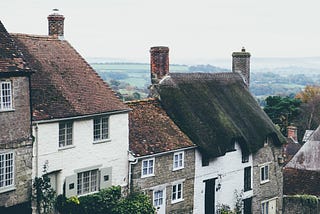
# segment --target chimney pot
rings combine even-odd
[[[298,140],[297,137],[297,127],[293,126],[288,126],[287,129],[287,136],[288,138],[292,138],[296,141]]]
[[[55,36],[62,37],[64,36],[64,21],[65,17],[57,12],[60,10],[56,9],[53,9],[53,13],[51,14],[47,17],[48,21],[48,28],[49,32],[47,33],[51,36]]]

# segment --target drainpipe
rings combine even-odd
[[[129,152],[129,173],[128,184],[129,194],[131,191],[131,185],[132,169],[132,165],[134,165],[138,163],[138,158],[134,157],[134,155],[130,150]]]
[[[34,155],[35,159],[35,167],[36,171],[35,176],[38,177],[38,123],[36,123],[35,130],[35,148],[36,146],[35,151],[35,157]]]

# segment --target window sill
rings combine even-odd
[[[0,193],[2,193],[16,190],[16,187],[14,186],[10,186],[8,187],[4,187],[0,188]]]
[[[261,185],[267,183],[271,181],[269,180],[263,180],[265,181],[260,181],[260,183]]]
[[[185,168],[183,167],[179,167],[177,168],[173,168],[172,172],[173,171],[177,171]]]
[[[252,190],[252,188],[247,188],[249,189],[245,189],[244,192],[247,192]]]
[[[80,194],[76,196],[79,197],[90,195],[93,194],[100,192],[98,191],[92,191],[94,192],[84,193],[86,194]]]
[[[93,144],[99,144],[104,143],[111,142],[111,140],[109,137],[108,139],[96,140],[98,141],[93,141]]]
[[[66,146],[60,147],[59,146],[58,151],[61,151],[70,149],[75,148],[75,145],[70,145]]]
[[[185,201],[183,200],[185,199],[178,199],[173,201],[172,199],[171,204],[175,204],[181,202]]]
[[[12,112],[16,110],[14,109],[0,109],[0,113],[8,112]]]
[[[152,174],[147,174],[149,175],[142,175],[141,178],[154,177],[156,175]]]

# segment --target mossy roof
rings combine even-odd
[[[180,128],[184,132],[185,132],[194,143],[199,146],[200,150],[210,157],[215,157],[224,155],[232,142],[236,141],[241,145],[242,152],[249,153],[254,153],[264,146],[265,137],[271,137],[276,145],[281,145],[286,140],[274,126],[272,122],[261,108],[248,90],[239,74],[231,73],[191,73],[187,74],[173,73],[163,79],[157,87],[163,107],[169,115]]]

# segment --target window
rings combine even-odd
[[[151,159],[143,160],[142,163],[142,177],[146,177],[154,175],[154,165],[155,159],[153,158]]]
[[[208,156],[204,154],[202,154],[202,166],[204,167],[205,166],[209,166],[209,162],[210,160]]]
[[[109,138],[109,130],[108,123],[109,118],[107,117],[101,117],[99,118],[95,118],[94,121],[94,131],[93,136],[94,134],[94,141],[99,141],[104,140]]]
[[[269,165],[263,165],[265,166],[261,166],[260,169],[260,183],[265,183],[269,181]]]
[[[251,167],[248,167],[244,168],[244,191],[248,191],[251,190]]]
[[[268,214],[269,212],[269,201],[265,201],[267,202],[262,202],[261,205],[261,214]]]
[[[243,214],[252,214],[252,198],[247,198],[243,200]]]
[[[177,152],[179,153],[174,153],[173,158],[173,169],[176,170],[184,168],[184,152]]]
[[[182,200],[183,198],[183,184],[181,183],[177,184],[172,186],[172,203],[178,202]]]
[[[0,110],[7,110],[12,109],[12,97],[11,82],[9,81],[1,81],[0,84]]]
[[[153,196],[153,205],[156,207],[161,206],[163,203],[163,199],[164,195],[163,194],[163,190],[156,190],[158,191],[154,191]]]
[[[67,146],[72,145],[72,135],[73,123],[71,122],[62,122],[60,123],[59,124],[59,147],[63,147]]]
[[[93,192],[98,191],[98,170],[96,169],[97,170],[93,170],[82,172],[77,174],[77,194],[80,195],[89,193]]]
[[[244,154],[243,152],[242,157],[242,163],[246,163],[249,162],[249,154]]]
[[[14,185],[14,155],[11,151],[10,153],[4,153],[0,154],[0,188],[9,187]]]

